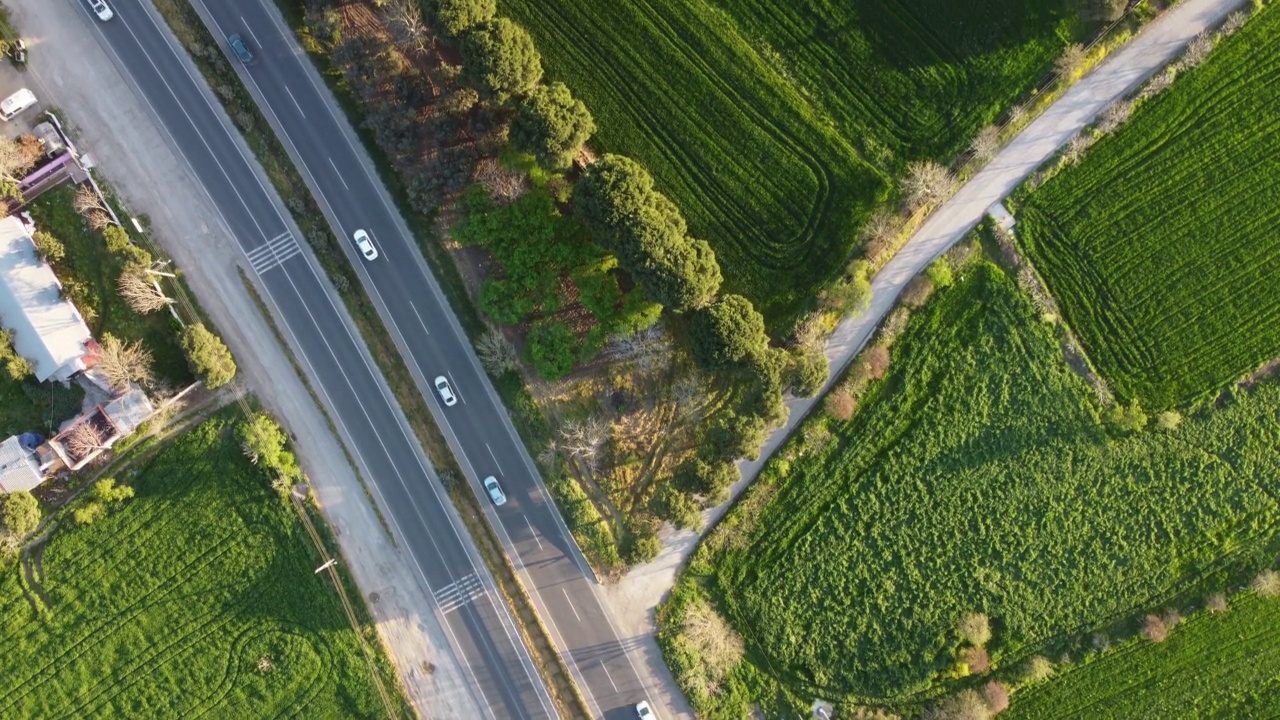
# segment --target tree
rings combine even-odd
[[[9,330],[0,328],[0,363],[3,363],[6,372],[13,381],[20,381],[33,374],[33,369],[29,361],[17,353],[13,346],[13,333]]]
[[[16,138],[0,137],[0,179],[11,182],[15,184],[21,181],[27,170],[33,167],[36,159],[27,151]]]
[[[270,470],[287,483],[301,477],[301,471],[297,464],[297,459],[286,447],[287,440],[284,430],[266,413],[257,413],[250,419],[241,423],[237,429],[245,456],[254,464]]]
[[[829,362],[824,352],[819,349],[812,349],[792,354],[792,368],[791,387],[797,396],[810,397],[820,391],[830,375]]]
[[[964,614],[957,623],[957,631],[961,638],[975,647],[983,647],[991,638],[992,634],[988,617],[985,613],[972,612]]]
[[[1257,574],[1251,583],[1251,587],[1259,597],[1270,599],[1280,597],[1280,573],[1274,570],[1266,569]]]
[[[94,523],[107,515],[107,508],[100,502],[88,502],[73,511],[73,519],[77,525],[86,526]]]
[[[709,462],[697,457],[686,459],[673,473],[672,485],[685,492],[701,495],[707,499],[708,505],[714,506],[725,500],[731,485],[741,479],[741,474],[736,465],[730,460],[721,460]]]
[[[1073,43],[1065,48],[1055,62],[1055,71],[1063,80],[1070,81],[1075,79],[1084,67],[1087,58],[1085,48],[1079,43]]]
[[[93,484],[92,493],[95,499],[110,504],[115,504],[134,497],[134,489],[126,485],[117,485],[115,478],[104,478]]]
[[[46,262],[53,264],[61,261],[65,258],[66,252],[64,244],[49,233],[37,229],[32,235],[32,239],[39,257]]]
[[[738,458],[746,458],[753,461],[757,460],[766,435],[767,427],[763,418],[752,414],[725,413],[706,433],[704,440],[704,447],[708,457],[718,461],[732,461]]]
[[[1023,677],[1025,681],[1032,683],[1037,683],[1046,680],[1053,675],[1054,671],[1052,662],[1042,655],[1038,655],[1029,659],[1025,665],[1023,671]]]
[[[519,102],[511,127],[510,136],[516,148],[533,154],[544,167],[555,170],[567,168],[595,129],[594,120],[583,102],[573,97],[568,87],[561,82],[535,88]]]
[[[891,251],[901,229],[901,220],[887,209],[882,208],[874,213],[860,231],[860,238],[864,247],[863,251],[866,258],[870,263],[879,264],[887,259],[887,255]]]
[[[981,694],[985,703],[992,714],[999,714],[1008,709],[1010,703],[1009,690],[1004,684],[996,680],[992,680],[985,684],[981,689]]]
[[[138,269],[128,269],[121,273],[117,286],[120,295],[134,312],[140,314],[147,314],[166,307],[175,301],[169,298]]]
[[[39,524],[41,515],[39,505],[34,496],[29,491],[14,491],[0,497],[0,520],[3,524],[3,530],[17,538],[22,538],[34,531]]]
[[[604,424],[597,418],[593,416],[584,421],[568,421],[560,429],[561,448],[572,458],[592,471],[595,467],[607,436],[607,430]]]
[[[653,503],[653,511],[658,517],[671,522],[678,528],[700,531],[703,523],[700,508],[689,495],[677,489],[672,484],[665,484],[655,496]]]
[[[662,549],[662,544],[652,523],[633,524],[621,545],[620,551],[623,561],[630,565],[635,565],[649,562],[657,558]]]
[[[492,20],[496,13],[496,0],[435,0],[431,5],[431,13],[434,25],[447,35],[454,37],[475,26]]]
[[[526,335],[528,353],[536,371],[540,377],[550,380],[558,379],[569,373],[577,363],[579,350],[578,340],[570,327],[562,322],[551,320],[542,320],[531,327]]]
[[[825,401],[825,408],[828,415],[833,418],[840,421],[849,421],[856,409],[856,401],[851,393],[846,388],[836,388],[829,393]]]
[[[1145,428],[1148,422],[1148,417],[1143,410],[1139,402],[1136,398],[1128,407],[1116,404],[1109,410],[1107,418],[1115,427],[1126,432],[1138,432]]]
[[[207,387],[213,389],[226,385],[235,377],[237,370],[236,364],[230,351],[221,339],[200,323],[186,326],[182,335],[182,346],[193,371],[200,376]]]
[[[153,381],[151,352],[143,347],[138,341],[126,342],[109,333],[104,333],[95,367],[101,371],[113,388],[119,390],[127,388],[131,381],[144,385],[150,385]]]
[[[107,449],[104,438],[100,432],[91,422],[84,420],[72,427],[68,432],[64,441],[66,447],[77,460],[86,458],[100,451]]]
[[[695,312],[690,326],[693,357],[700,367],[707,370],[719,370],[743,365],[756,356],[763,354],[769,345],[763,318],[747,299],[739,295],[723,295],[713,304]]]
[[[515,349],[502,332],[500,328],[490,326],[478,339],[476,345],[477,356],[484,367],[491,375],[498,377],[517,368],[518,364],[518,359]]]
[[[504,103],[510,96],[527,93],[542,79],[543,71],[540,56],[529,33],[521,26],[509,19],[500,17],[475,26],[466,35],[463,41],[464,74],[481,94],[499,103]]]
[[[399,44],[407,50],[420,54],[424,53],[434,44],[423,18],[419,0],[388,0],[383,7],[383,12]]]
[[[973,139],[970,146],[971,153],[975,161],[981,164],[990,161],[999,152],[999,128],[993,125],[988,125],[983,127]]]
[[[989,720],[993,715],[980,694],[976,691],[969,689],[947,698],[938,705],[932,717],[938,720]]]
[[[1169,629],[1165,622],[1158,616],[1153,614],[1149,614],[1144,618],[1141,631],[1144,637],[1154,643],[1163,643],[1167,638],[1169,633]]]
[[[951,190],[955,183],[955,177],[948,168],[934,161],[914,161],[908,164],[906,176],[903,180],[902,187],[908,208],[913,211],[927,204],[940,200]]]

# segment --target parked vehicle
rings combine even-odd
[[[498,482],[494,476],[488,476],[483,480],[483,485],[491,500],[495,506],[503,506],[506,502],[506,496]]]
[[[0,119],[7,121],[12,119],[24,111],[34,106],[37,102],[36,96],[28,88],[22,88],[11,95],[0,101]]]

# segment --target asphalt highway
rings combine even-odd
[[[553,706],[503,601],[455,515],[445,506],[449,502],[361,342],[348,329],[320,272],[300,249],[297,232],[280,201],[245,152],[207,88],[200,83],[179,47],[146,0],[112,0],[115,19],[99,23],[79,0],[73,0],[84,8],[86,21],[94,24],[104,45],[151,108],[213,200],[266,289],[269,302],[298,347],[315,384],[332,408],[364,475],[373,479],[404,545],[410,549],[425,585],[430,588],[445,629],[468,671],[478,705],[490,718],[555,718]]]
[[[643,680],[596,592],[594,580],[444,296],[345,119],[269,0],[193,2],[219,41],[239,33],[256,59],[239,70],[293,157],[365,285],[476,492],[484,499],[492,521],[595,715],[612,718],[634,717],[633,706],[646,696]],[[420,454],[352,338],[335,317],[321,279],[291,246],[287,223],[273,194],[263,188],[234,144],[207,94],[173,54],[180,51],[154,25],[154,11],[143,7],[144,0],[115,0],[118,19],[99,24],[103,35],[153,106],[234,228],[251,263],[269,291],[366,466],[366,475],[385,499],[436,596],[446,597],[448,627],[476,676],[480,693],[498,717],[529,717],[550,713],[549,702],[510,626],[509,617],[485,595],[452,609],[461,588],[486,575],[474,567],[468,541],[451,524],[443,491],[427,472]],[[499,509],[489,505],[478,482],[490,474],[500,479],[509,501]],[[357,228],[367,231],[380,255],[373,262],[361,258],[350,239]],[[446,376],[461,402],[445,408],[430,386],[436,376]]]

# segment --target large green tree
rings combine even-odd
[[[496,0],[427,0],[428,17],[435,27],[447,35],[456,37],[472,27],[492,20],[496,13]]]
[[[511,126],[511,140],[518,149],[534,154],[544,167],[557,170],[567,168],[595,129],[594,121],[584,102],[573,97],[568,87],[561,82],[535,87],[519,104]]]
[[[16,491],[0,496],[0,520],[3,524],[3,530],[18,538],[24,537],[36,529],[40,520],[40,513],[39,504],[31,493],[26,491]]]
[[[763,317],[754,308],[748,299],[738,295],[728,294],[722,296],[714,303],[698,311],[692,316],[691,335],[693,357],[700,367],[711,371],[743,366],[766,355],[769,341],[765,329]]]
[[[475,88],[484,96],[500,103],[504,102],[513,95],[519,95],[531,91],[541,79],[543,74],[541,59],[530,34],[521,26],[507,18],[500,17],[473,27],[465,36],[462,45],[464,73]]]
[[[237,371],[237,367],[229,350],[220,338],[209,330],[202,324],[197,323],[187,327],[182,334],[182,345],[192,369],[201,377],[207,387],[211,389],[225,385],[233,379]]]

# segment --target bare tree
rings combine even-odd
[[[11,181],[15,183],[21,180],[22,176],[34,165],[35,158],[23,148],[20,142],[16,139],[5,137],[0,137],[0,179]]]
[[[876,211],[860,231],[860,238],[864,245],[864,254],[869,261],[876,264],[882,260],[884,255],[892,249],[901,229],[901,220],[887,209],[881,209]]]
[[[151,353],[138,342],[125,342],[108,333],[103,336],[100,353],[97,358],[96,367],[101,371],[113,388],[120,390],[126,388],[131,380],[145,386],[153,382]]]
[[[655,325],[631,334],[617,336],[612,339],[608,351],[611,356],[617,359],[636,362],[640,370],[647,372],[657,367],[667,351],[667,339],[661,328]]]
[[[1142,89],[1138,95],[1139,99],[1145,100],[1161,93],[1172,85],[1176,75],[1176,70],[1171,67],[1167,67],[1151,78]]]
[[[593,416],[584,421],[568,421],[561,429],[561,449],[574,459],[592,471],[596,467],[607,436],[607,430],[603,422]]]
[[[1025,105],[1019,104],[1011,107],[1008,112],[1008,116],[1006,122],[1006,126],[1017,127],[1026,121],[1029,113]]]
[[[518,358],[515,349],[507,339],[500,329],[496,327],[489,327],[479,338],[476,345],[477,356],[486,370],[496,377],[517,368]]]
[[[974,160],[980,163],[986,163],[994,157],[999,150],[999,129],[993,125],[987,125],[981,129],[973,139],[970,147]]]
[[[1073,43],[1065,48],[1055,62],[1055,72],[1062,78],[1066,80],[1074,79],[1083,69],[1086,59],[1086,50],[1080,43]]]
[[[1229,609],[1228,600],[1224,593],[1219,592],[1213,594],[1206,599],[1206,608],[1212,613],[1216,614],[1225,612]]]
[[[90,228],[96,231],[102,231],[111,224],[109,216],[104,212],[95,210],[88,213],[85,217],[85,219]]]
[[[476,181],[483,186],[494,201],[500,204],[509,204],[520,197],[528,191],[529,185],[526,177],[522,174],[504,167],[496,158],[484,158],[477,164],[475,176]]]
[[[928,203],[939,200],[951,190],[955,183],[955,178],[948,168],[934,161],[914,161],[907,166],[907,174],[903,181],[903,189],[907,199],[907,204],[913,211]]]
[[[396,37],[397,42],[406,50],[420,54],[424,54],[432,48],[434,40],[424,20],[418,0],[389,0],[383,7],[383,12]]]
[[[538,454],[537,459],[545,466],[552,466],[559,456],[560,448],[558,443],[553,439],[548,442]]]
[[[1206,31],[1201,31],[1188,45],[1179,62],[1179,66],[1183,69],[1190,69],[1198,66],[1206,60],[1214,47],[1214,38]]]
[[[1262,571],[1255,577],[1251,583],[1252,588],[1259,597],[1270,599],[1280,597],[1280,573],[1274,570],[1268,569]]]
[[[1083,158],[1085,154],[1095,141],[1094,136],[1088,133],[1081,133],[1072,138],[1064,148],[1061,156],[1065,165],[1074,165],[1080,162]]]
[[[1131,102],[1124,100],[1119,100],[1107,108],[1102,114],[1097,125],[1098,131],[1104,134],[1114,133],[1117,129],[1131,118],[1133,107]]]
[[[135,313],[146,314],[162,309],[176,301],[166,296],[156,283],[148,280],[141,272],[133,271],[126,271],[121,274],[118,283],[118,289],[121,296]]]
[[[82,459],[107,448],[104,444],[105,439],[95,426],[90,422],[86,420],[75,425],[68,433],[64,441],[66,447],[76,459]]]
[[[1249,17],[1248,13],[1242,10],[1232,13],[1221,26],[1220,31],[1223,36],[1228,36],[1233,34],[1243,27]]]
[[[73,198],[73,206],[78,213],[84,216],[94,211],[106,213],[108,209],[95,190],[89,184],[82,184],[78,188]]]
[[[932,710],[929,716],[935,720],[988,720],[992,717],[992,713],[983,698],[977,691],[969,689],[947,698]]]
[[[996,680],[992,680],[985,684],[980,691],[984,701],[992,713],[997,715],[1008,709],[1010,703],[1009,690],[1004,684]]]
[[[1154,643],[1163,643],[1167,638],[1169,633],[1169,629],[1165,622],[1158,616],[1152,614],[1145,616],[1142,624],[1141,633],[1150,641]]]

